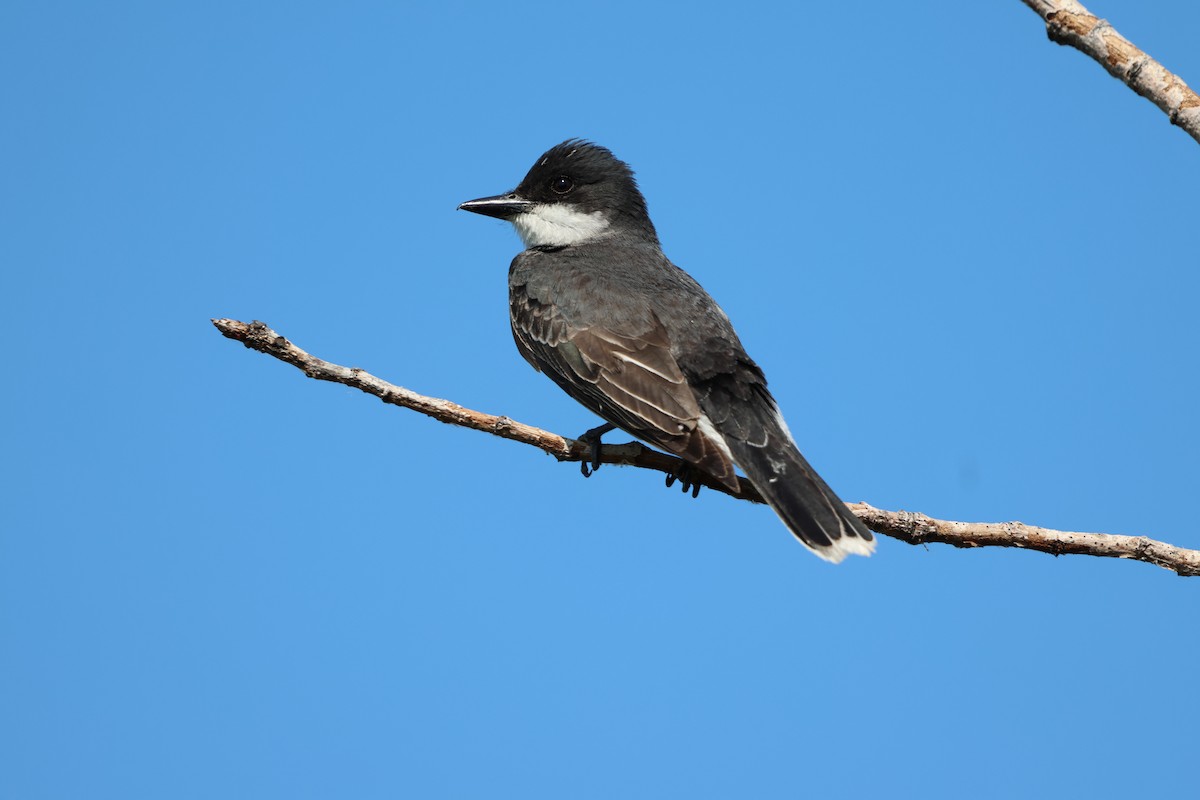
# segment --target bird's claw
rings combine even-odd
[[[690,465],[683,463],[676,468],[674,472],[666,474],[665,484],[669,489],[678,479],[681,485],[681,491],[686,494],[690,491],[693,498],[698,497],[702,484],[698,479],[697,471]]]
[[[613,430],[616,426],[610,422],[589,430],[576,439],[590,447],[590,457],[581,460],[581,473],[585,478],[590,477],[592,473],[598,470],[601,465],[601,436]]]

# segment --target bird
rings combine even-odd
[[[529,364],[606,422],[581,437],[593,446],[593,468],[598,468],[600,436],[616,428],[680,458],[686,466],[736,493],[739,489],[736,464],[800,543],[825,560],[837,563],[850,554],[869,556],[876,546],[873,534],[846,506],[802,456],[759,367],[746,352],[727,315],[698,282],[666,257],[632,169],[603,146],[581,139],[567,139],[539,157],[514,191],[460,203],[459,209],[511,222],[526,248],[511,261],[508,277],[511,330],[518,350]],[[700,486],[694,475],[683,474],[684,486]]]

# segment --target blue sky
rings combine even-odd
[[[636,168],[666,250],[720,300],[766,373],[804,452],[844,498],[946,518],[1145,535],[1200,548],[1190,509],[1199,483],[1195,312],[1200,149],[1158,111],[1079,53],[1047,43],[1040,21],[1017,0],[1002,3],[748,6],[491,4],[6,3],[0,11],[1,199],[7,433],[0,563],[0,790],[2,798],[1165,796],[1183,794],[1200,739],[1190,712],[1199,659],[1200,584],[1142,563],[882,542],[875,557],[831,567],[803,551],[768,510],[710,494],[687,500],[647,472],[607,467],[592,479],[518,444],[451,427],[326,383],[221,338],[208,318],[261,319],[311,352],[417,390],[574,436],[597,422],[519,358],[507,331],[505,270],[520,243],[505,224],[454,211],[460,201],[512,188],[544,148],[573,135],[604,143]],[[1091,7],[1193,85],[1200,84],[1200,5],[1112,0]]]

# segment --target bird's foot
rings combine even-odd
[[[601,438],[604,434],[614,430],[616,426],[611,423],[606,423],[589,430],[576,439],[590,447],[590,457],[581,461],[581,473],[586,478],[599,469],[601,462],[600,458]]]
[[[700,471],[685,462],[681,462],[674,472],[666,474],[665,485],[671,488],[677,479],[681,485],[681,489],[683,493],[691,492],[693,498],[697,498],[703,483],[699,482]]]

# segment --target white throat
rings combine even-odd
[[[609,221],[603,212],[584,213],[563,204],[536,204],[525,212],[513,217],[511,221],[526,247],[550,246],[555,247],[578,244],[598,236],[609,227]]]

